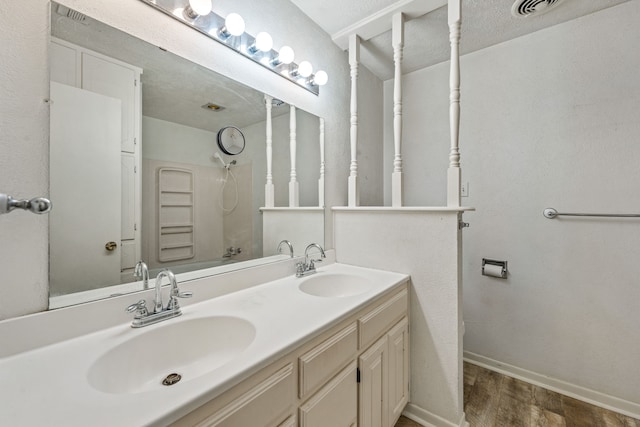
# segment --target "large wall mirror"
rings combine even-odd
[[[275,189],[275,206],[287,206],[291,165],[291,114],[295,114],[295,167],[300,190],[298,206],[285,215],[296,215],[308,209],[321,209],[323,192],[320,184],[322,121],[317,117],[279,101],[276,94],[266,95],[56,3],[51,3],[51,78],[50,195],[55,205],[50,217],[50,295],[53,308],[142,289],[133,275],[135,264],[141,260],[148,264],[152,279],[161,268],[171,268],[182,281],[282,258],[272,241],[280,239],[303,241],[308,236],[294,236],[295,230],[279,227],[278,221],[291,221],[285,216],[271,223],[263,222],[265,199],[267,110],[271,111],[273,181]],[[244,149],[237,154],[224,153],[217,143],[220,130],[231,127],[244,137]]]

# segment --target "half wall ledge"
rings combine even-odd
[[[456,212],[475,211],[475,207],[408,207],[374,206],[359,206],[355,207],[332,207],[331,211],[348,212],[407,212],[405,213],[414,212]]]

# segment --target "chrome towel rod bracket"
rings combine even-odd
[[[559,213],[556,209],[552,208],[546,208],[543,212],[544,217],[551,219],[555,218],[558,216],[568,216],[591,217],[606,217],[615,218],[619,217],[630,218],[640,218],[640,214],[609,214],[587,213]]]

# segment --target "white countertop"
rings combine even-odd
[[[332,273],[352,274],[366,278],[373,284],[368,292],[348,297],[328,298],[309,295],[297,289],[301,280],[291,276],[184,307],[183,316],[135,330],[127,323],[58,343],[0,359],[0,418],[2,425],[21,426],[128,426],[165,425],[178,419],[289,352],[302,343],[341,321],[379,295],[408,279],[407,275],[339,264],[319,267],[317,275]],[[94,362],[111,348],[156,328],[161,328],[169,323],[210,316],[230,316],[244,318],[255,326],[255,339],[240,355],[229,362],[198,377],[185,379],[170,387],[160,385],[154,390],[131,394],[116,394],[103,392],[92,387],[87,380],[87,373]],[[134,354],[133,358],[149,359],[154,357],[153,353]],[[187,283],[181,286],[183,291],[189,290]],[[171,346],[170,339],[164,345]]]

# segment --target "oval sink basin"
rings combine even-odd
[[[371,283],[366,279],[359,276],[346,274],[330,273],[319,273],[304,279],[303,279],[298,288],[303,292],[312,295],[322,297],[347,297],[357,295],[371,290]]]
[[[255,327],[249,322],[241,318],[220,316],[172,321],[152,326],[147,330],[141,329],[141,333],[111,349],[96,360],[88,371],[88,382],[95,388],[104,392],[118,394],[129,394],[161,389],[166,386],[161,383],[168,375],[178,373],[182,379],[173,386],[177,387],[182,383],[207,373],[229,362],[251,344],[255,337]]]

